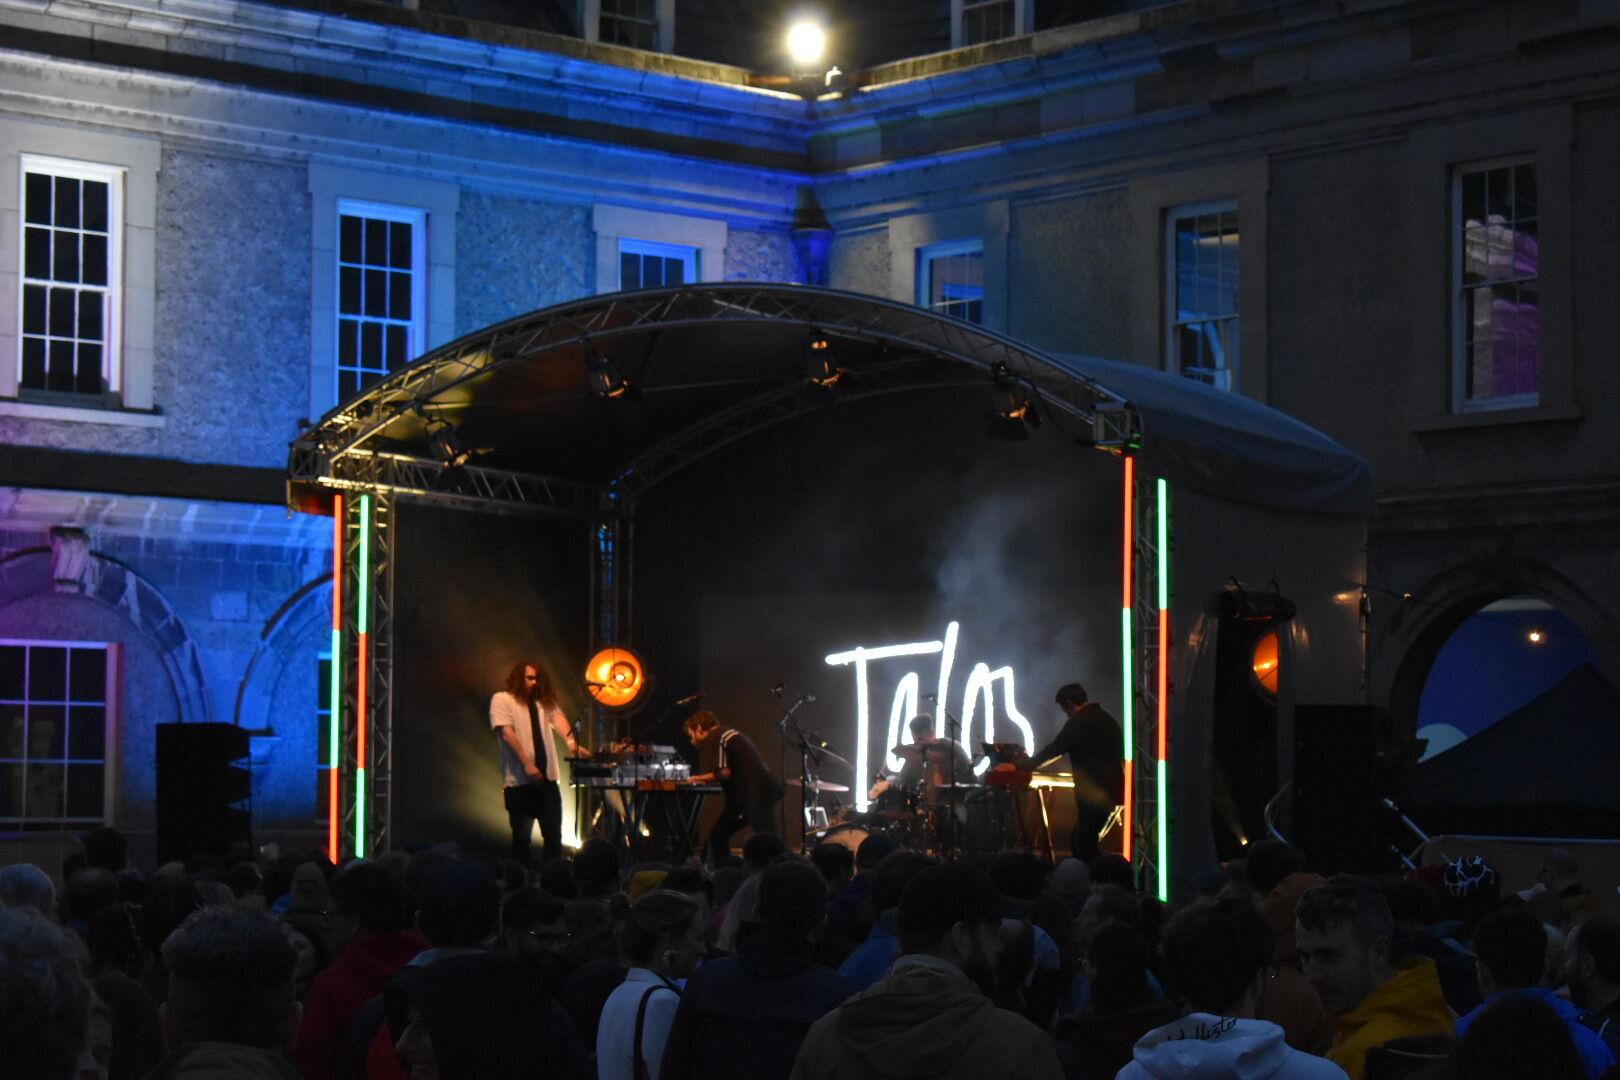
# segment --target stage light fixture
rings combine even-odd
[[[444,469],[453,469],[465,466],[475,453],[467,447],[454,427],[447,423],[441,421],[440,426],[430,429],[427,436],[429,450]]]
[[[829,338],[818,334],[806,342],[804,358],[805,377],[807,384],[822,388],[832,388],[849,373],[838,365],[836,356]]]
[[[816,22],[806,19],[801,19],[790,26],[786,36],[786,47],[790,58],[798,70],[808,70],[819,64],[825,52],[827,40],[825,30]]]
[[[1023,441],[1029,438],[1029,429],[1040,427],[1041,417],[1032,394],[1023,380],[1012,372],[1005,363],[999,361],[990,368],[995,397],[995,411],[987,424],[986,437],[997,441]]]
[[[616,398],[635,395],[631,384],[608,357],[593,347],[586,356],[587,383],[593,395],[600,398]]]
[[[1273,698],[1277,695],[1280,663],[1279,658],[1279,639],[1277,631],[1271,630],[1263,634],[1256,640],[1252,654],[1252,672],[1256,683],[1263,692]]]
[[[594,701],[607,708],[622,709],[636,702],[646,685],[645,669],[639,657],[629,647],[611,646],[598,651],[587,663],[585,673],[586,689]]]

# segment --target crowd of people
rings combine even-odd
[[[873,834],[856,851],[824,844],[802,858],[763,832],[708,865],[634,862],[605,839],[531,866],[440,845],[332,866],[320,855],[201,856],[144,872],[128,865],[122,836],[99,829],[54,877],[27,863],[0,867],[0,1073],[23,1080],[282,1078],[290,1080],[575,1078],[609,1080],[859,1080],[885,1078],[1277,1078],[1589,1080],[1620,1075],[1620,918],[1582,888],[1578,863],[1564,850],[1549,853],[1538,882],[1514,891],[1478,857],[1395,876],[1332,872],[1278,841],[1256,842],[1175,911],[1137,890],[1132,866],[1115,854],[1049,864],[1029,853],[1007,852],[982,865],[941,860]]]

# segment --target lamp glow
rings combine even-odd
[[[787,32],[786,44],[789,55],[795,65],[808,68],[819,63],[824,55],[826,44],[826,34],[822,27],[814,22],[806,20],[793,24]]]
[[[645,669],[639,657],[630,649],[620,646],[613,646],[601,650],[587,662],[585,674],[588,694],[600,705],[610,708],[622,708],[631,704],[639,697],[645,685]]]
[[[1541,645],[1546,639],[1544,633],[1539,629],[1531,629],[1527,635],[1528,642],[1532,645]]]
[[[1278,689],[1279,667],[1279,641],[1277,632],[1273,629],[1261,636],[1255,644],[1252,657],[1252,671],[1256,682],[1267,695],[1274,697]]]

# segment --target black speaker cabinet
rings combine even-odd
[[[230,849],[251,847],[250,814],[251,779],[248,760],[250,746],[247,731],[232,724],[172,724],[157,724],[157,845],[159,861],[182,860],[199,853],[223,854]]]
[[[1369,706],[1339,705],[1299,705],[1295,709],[1294,802],[1294,844],[1308,854],[1342,853],[1368,871],[1384,868],[1391,863],[1389,814],[1380,801],[1393,793],[1396,778],[1380,751],[1388,718],[1379,710]]]

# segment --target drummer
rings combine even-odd
[[[969,785],[978,783],[967,751],[957,740],[936,734],[934,716],[921,712],[907,723],[912,745],[897,746],[893,753],[903,761],[902,771],[887,782],[887,786],[909,792],[922,794],[926,805],[935,805],[944,799],[943,791],[952,784]]]

